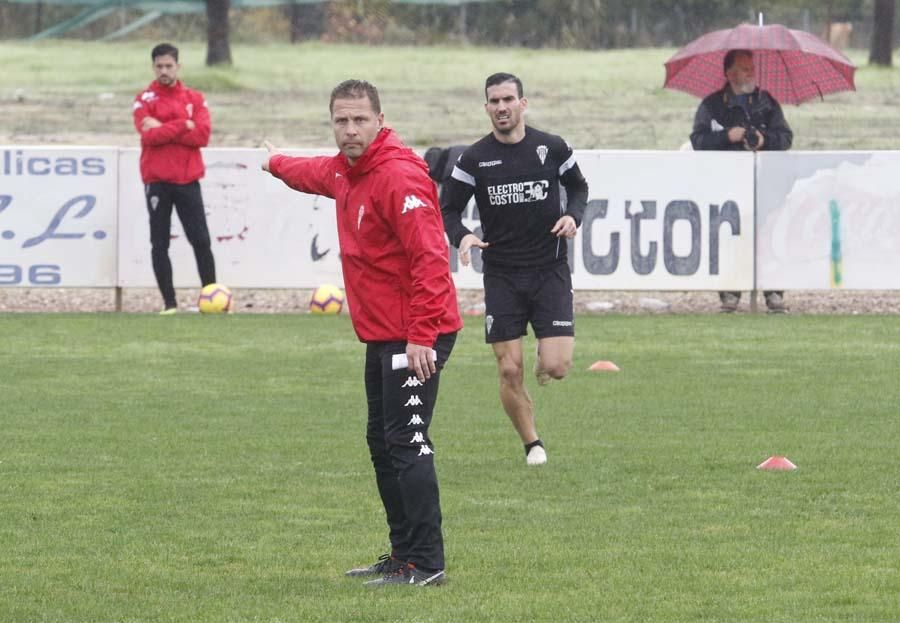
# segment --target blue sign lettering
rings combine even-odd
[[[73,218],[78,219],[83,218],[89,214],[96,204],[96,197],[92,195],[80,195],[69,200],[60,208],[54,216],[44,232],[38,236],[29,239],[24,242],[21,248],[27,248],[35,246],[48,239],[79,239],[84,237],[85,233],[58,233],[57,230],[71,208],[83,201],[84,206]]]

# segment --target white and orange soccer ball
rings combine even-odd
[[[344,293],[339,287],[329,284],[324,284],[315,289],[311,296],[309,304],[309,312],[319,314],[339,314],[343,308],[344,302]]]
[[[227,286],[217,283],[212,283],[203,287],[198,299],[198,308],[201,313],[208,314],[227,313],[231,311],[233,307],[234,299],[231,291]]]

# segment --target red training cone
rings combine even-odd
[[[757,466],[757,469],[775,471],[788,471],[797,469],[797,466],[790,461],[787,457],[775,455],[769,458]]]
[[[611,361],[601,361],[596,362],[589,367],[589,371],[620,371],[619,367]]]

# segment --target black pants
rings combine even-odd
[[[456,333],[440,335],[433,347],[437,352],[437,372],[421,384],[413,372],[405,368],[392,370],[392,359],[395,354],[405,353],[406,342],[375,342],[366,344],[365,384],[368,406],[367,441],[375,472],[377,486],[385,509],[393,555],[402,560],[412,562],[418,567],[435,570],[444,568],[444,559],[439,492],[434,462],[434,447],[428,435],[428,431],[438,394],[440,371],[449,357],[456,339]]]
[[[168,253],[171,234],[171,217],[174,205],[187,238],[193,249],[202,285],[216,282],[215,266],[199,182],[182,185],[163,182],[155,182],[145,186],[145,192],[150,225],[153,269],[166,308],[177,306],[173,284],[171,264]]]

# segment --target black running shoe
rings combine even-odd
[[[393,573],[405,565],[404,563],[390,554],[384,554],[373,564],[367,567],[357,568],[346,571],[345,575],[351,577],[367,577],[382,576]]]
[[[410,563],[403,565],[392,573],[385,575],[381,578],[365,582],[364,585],[373,587],[395,585],[426,586],[433,586],[440,585],[446,582],[445,572],[443,570],[431,571],[426,571],[418,569]]]

